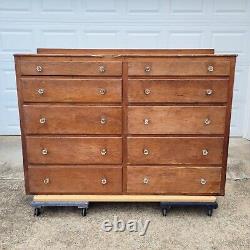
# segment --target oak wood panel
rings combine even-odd
[[[172,103],[176,102],[181,103],[212,103],[227,102],[227,98],[228,80],[223,78],[213,79],[204,79],[206,78],[195,79],[189,78],[185,79],[181,79],[175,78],[177,79],[129,79],[128,84],[128,99],[130,103],[138,102],[142,103],[151,102],[161,102]]]
[[[226,106],[142,106],[138,107],[134,106],[130,106],[128,109],[128,132],[131,134],[224,134],[225,126]],[[145,124],[145,119],[148,119],[148,124]],[[206,119],[210,124],[206,125],[205,123]]]
[[[214,54],[214,49],[71,49],[49,48],[38,48],[37,51],[38,54],[74,54],[78,55],[81,54],[98,55],[102,54],[107,55],[112,55],[123,54],[134,55],[140,54],[148,56],[150,54],[157,55],[161,56],[165,54]]]
[[[30,164],[122,164],[122,141],[121,137],[77,137],[53,137],[45,136],[41,137],[37,136],[26,136],[27,150],[27,157]],[[47,150],[46,154],[43,154],[43,150]]]
[[[199,59],[199,61],[189,60],[191,61],[182,60],[180,57],[178,60],[174,60],[171,58],[166,58],[165,61],[160,61],[136,62],[128,61],[128,75],[131,76],[190,76],[226,76],[230,74],[230,61],[225,60],[221,61],[216,60],[216,58],[208,59],[207,58],[203,59]],[[209,66],[213,66],[213,72],[209,72],[208,69]],[[145,69],[148,66],[150,70],[146,73]]]
[[[122,112],[121,107],[115,106],[92,106],[70,105],[54,105],[45,104],[41,105],[23,105],[24,114],[25,132],[28,134],[122,134]],[[40,119],[45,118],[45,123],[40,123]]]
[[[20,69],[22,75],[51,75],[49,76],[58,75],[74,75],[85,76],[83,75],[92,76],[98,75],[103,76],[107,75],[110,76],[122,76],[122,62],[107,61],[103,62],[101,61],[95,62],[97,61],[73,61],[54,61],[56,62],[46,61],[45,57],[42,61],[21,61]],[[41,66],[41,71],[37,71],[37,66]],[[102,72],[100,67],[104,67],[104,71]]]
[[[57,79],[33,77],[35,78],[22,78],[21,83],[22,93],[24,102],[81,102],[92,103],[97,102],[102,103],[111,102],[109,103],[121,102],[121,93],[122,91],[121,80],[115,79],[75,79],[55,78]],[[39,93],[39,90],[43,92]]]
[[[187,167],[165,166],[127,166],[127,192],[131,194],[135,193],[148,194],[200,194],[198,195],[207,194],[216,194],[220,193],[221,169],[220,167]],[[201,179],[204,179],[206,183],[201,185]],[[149,183],[145,184],[145,177],[148,182]]]
[[[34,194],[75,194],[79,193],[84,194],[98,193],[103,194],[107,194],[122,193],[122,170],[121,166],[103,166],[73,165],[67,166],[63,165],[47,166],[45,167],[40,165],[36,166],[29,165],[28,171],[30,192]],[[102,184],[102,180],[106,180],[106,184]],[[45,184],[47,180],[48,184]]]
[[[210,137],[167,137],[168,138],[160,137],[128,137],[128,164],[222,164],[223,146],[223,137],[218,137],[214,138]],[[206,150],[208,155],[203,155],[203,153],[206,154]],[[144,150],[148,150],[145,152],[148,154],[145,154]]]
[[[33,201],[42,202],[75,202],[79,201],[100,202],[188,202],[199,203],[203,202],[205,203],[210,202],[214,202],[217,200],[216,196],[199,196],[177,195],[127,195],[121,194],[123,195],[36,195],[33,197]]]

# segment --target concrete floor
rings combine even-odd
[[[183,208],[173,209],[167,217],[163,217],[157,203],[147,204],[129,203],[131,204],[119,203],[114,204],[108,203],[95,203],[90,207],[87,217],[82,218],[77,208],[48,208],[41,217],[33,217],[33,210],[29,204],[33,197],[24,195],[20,139],[19,137],[0,137],[0,227],[0,249],[103,249],[211,249],[250,249],[250,142],[242,139],[231,139],[229,153],[228,177],[226,187],[226,196],[218,198],[219,207],[212,217],[208,217],[201,208]],[[115,214],[120,219],[127,221],[132,219],[145,221],[151,220],[145,236],[139,236],[138,232],[105,232],[100,228],[103,221],[107,219],[113,221]]]

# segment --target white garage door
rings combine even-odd
[[[46,0],[0,0],[0,134],[20,134],[19,128],[17,104],[13,58],[13,53],[22,52],[34,52],[37,47],[94,48],[215,48],[216,52],[227,53],[235,53],[239,54],[237,65],[236,80],[234,92],[232,125],[231,130],[231,135],[242,135],[243,131],[244,109],[246,101],[246,90],[250,65],[250,1],[246,0],[190,0],[186,1],[180,0]]]

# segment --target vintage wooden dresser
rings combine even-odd
[[[224,195],[231,109],[236,55],[216,55],[212,49],[182,50],[131,50],[119,49],[115,50],[81,49],[39,49],[37,54],[15,55],[16,73],[21,127],[26,191],[29,194],[127,194]]]

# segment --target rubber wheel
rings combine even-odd
[[[213,213],[213,209],[211,208],[210,207],[207,211],[207,215],[211,217]]]
[[[165,216],[167,215],[167,210],[168,209],[164,208],[162,210],[162,215]]]
[[[42,213],[41,212],[40,208],[35,208],[34,211],[34,216],[38,216]]]
[[[81,214],[84,218],[87,214],[87,209],[86,208],[82,208],[81,213]]]

